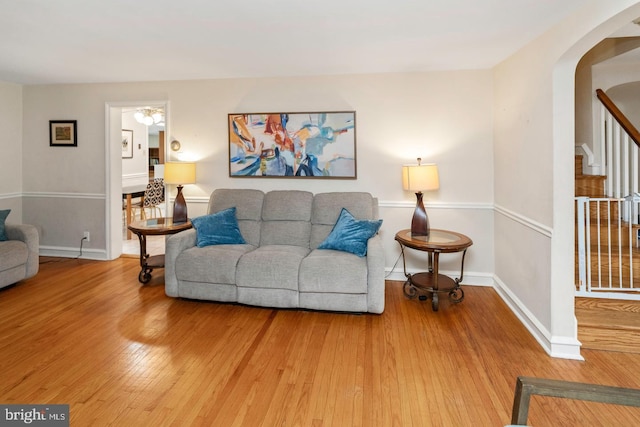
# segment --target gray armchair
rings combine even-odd
[[[5,224],[5,231],[8,241],[0,241],[0,288],[6,287],[19,281],[36,275],[39,268],[39,237],[37,229],[33,225],[21,224]]]

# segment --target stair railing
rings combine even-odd
[[[599,150],[606,177],[603,198],[576,197],[577,283],[576,295],[607,298],[632,299],[640,299],[640,242],[638,238],[640,203],[640,170],[639,166],[640,152],[640,133],[609,97],[599,88],[595,93],[600,102],[600,134],[595,149]]]
[[[602,89],[596,89],[596,96],[601,101],[600,116],[600,155],[605,166],[606,176],[605,193],[607,197],[622,198],[638,192],[640,185],[639,153],[640,139],[640,133]],[[638,220],[637,212],[633,214],[633,222],[637,224]]]

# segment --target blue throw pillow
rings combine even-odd
[[[382,223],[382,220],[356,220],[347,209],[343,208],[340,215],[330,234],[327,237],[318,247],[320,249],[331,249],[348,252],[356,255],[362,257],[367,254],[367,243],[369,239],[377,233]]]
[[[197,240],[197,247],[203,247],[212,245],[231,244],[242,244],[246,243],[240,232],[236,216],[236,208],[232,207],[213,214],[203,216],[192,219],[192,224],[196,230]]]
[[[0,241],[4,241],[8,240],[5,230],[5,221],[7,217],[11,211],[11,209],[6,209],[8,210],[0,210]]]

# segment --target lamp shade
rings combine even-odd
[[[194,184],[196,181],[196,167],[194,162],[166,162],[164,170],[164,179],[165,183],[170,184],[184,185],[185,184]]]
[[[437,190],[439,187],[439,182],[438,169],[436,164],[429,164],[405,165],[402,168],[403,185],[403,189],[409,191],[419,192],[431,190]]]

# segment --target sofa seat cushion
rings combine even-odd
[[[302,261],[309,252],[309,249],[300,246],[288,245],[269,245],[262,246],[253,251],[242,256],[238,264],[236,279],[237,287],[286,289],[298,291],[298,286],[299,268]]]
[[[200,248],[196,247],[189,248],[178,255],[175,266],[177,279],[194,282],[205,282],[221,284],[236,284],[236,271],[239,259],[244,255],[255,250],[255,246],[247,244],[237,244],[235,245],[220,245],[208,246]]]
[[[24,242],[17,240],[8,240],[0,242],[0,271],[3,271],[23,265],[27,263],[29,252],[27,246]]]
[[[300,292],[363,294],[367,294],[367,263],[365,258],[346,252],[328,249],[315,249],[302,262],[300,269],[299,284]]]

